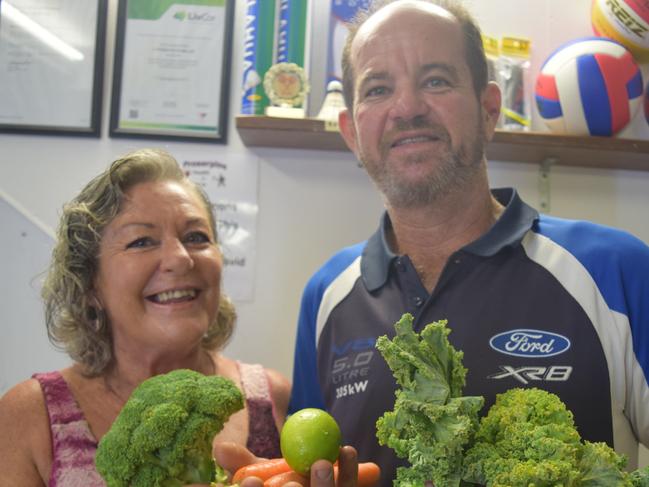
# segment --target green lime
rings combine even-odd
[[[337,460],[341,441],[341,434],[339,426],[333,417],[323,410],[314,408],[306,408],[295,413],[288,418],[283,427],[280,436],[280,444],[282,455],[291,468],[301,474],[306,475],[314,461],[321,459],[325,459],[333,463]]]

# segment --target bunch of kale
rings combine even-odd
[[[394,410],[386,413],[377,421],[377,436],[381,444],[389,446],[402,458],[407,458],[411,466],[398,468],[395,487],[421,487],[430,481],[437,487],[452,487],[475,484],[498,487],[649,487],[649,467],[630,473],[623,471],[627,461],[604,443],[582,442],[575,427],[572,414],[556,395],[535,388],[510,390],[498,395],[495,403],[480,421],[478,414],[483,404],[483,397],[461,396],[467,371],[462,364],[463,353],[454,349],[447,338],[450,331],[445,320],[429,324],[418,334],[413,331],[413,317],[407,313],[395,325],[396,335],[392,341],[385,336],[378,339],[377,346],[390,367],[400,387],[397,391]]]

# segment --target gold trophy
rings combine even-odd
[[[304,103],[306,95],[310,88],[304,72],[303,68],[294,63],[277,63],[269,68],[264,77],[264,89],[271,103],[265,110],[265,114],[269,116],[291,118],[304,118],[305,114]]]

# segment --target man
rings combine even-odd
[[[583,439],[607,442],[635,462],[638,440],[649,445],[649,248],[639,240],[622,232],[585,222],[568,221],[541,215],[521,201],[514,189],[489,190],[484,147],[493,135],[502,99],[497,85],[487,82],[487,68],[478,28],[465,10],[451,3],[402,0],[383,6],[351,30],[343,56],[344,90],[348,109],[340,114],[341,133],[383,196],[386,212],[376,233],[365,242],[338,252],[312,278],[305,289],[298,326],[291,411],[309,406],[326,408],[341,424],[344,443],[357,447],[360,461],[376,461],[382,468],[382,485],[391,485],[399,459],[377,443],[375,421],[393,407],[395,384],[390,371],[374,345],[380,335],[394,336],[393,325],[405,311],[414,315],[416,331],[434,320],[448,319],[453,346],[464,351],[464,364],[468,369],[466,395],[485,395],[485,411],[498,393],[513,387],[539,387],[559,395],[574,415]]]

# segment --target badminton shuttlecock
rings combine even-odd
[[[321,108],[316,118],[329,122],[338,123],[338,115],[341,110],[345,108],[345,104],[342,92],[342,84],[336,80],[328,82],[326,95]]]

